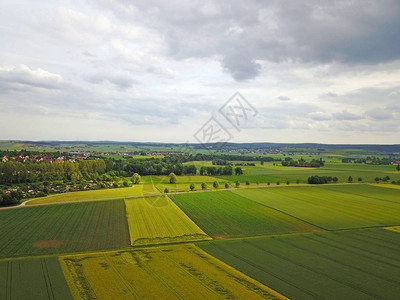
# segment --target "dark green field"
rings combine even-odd
[[[66,300],[73,299],[57,257],[50,258],[22,259],[6,260],[0,261],[0,299],[4,300],[19,299],[41,300],[44,299],[55,299]]]
[[[278,210],[301,219],[324,229],[331,230],[366,227],[396,225],[400,224],[400,189],[391,189],[367,185],[351,184],[347,185],[335,185],[313,186],[274,187],[255,189],[240,189],[234,190],[234,193],[259,203]]]
[[[399,299],[400,291],[400,233],[382,229],[373,229],[369,230],[360,230],[336,232],[328,232],[293,235],[210,242],[198,244],[199,247],[237,269],[292,299]]]
[[[124,200],[115,201],[107,201],[43,206],[4,210],[0,210],[0,257],[7,257],[28,256],[70,252],[128,247],[130,243]]]
[[[215,238],[220,239],[231,237],[278,234],[300,232],[319,230],[317,228],[304,222],[264,206],[228,191],[220,191],[218,192],[181,194],[177,195],[170,195],[174,202],[202,229],[209,235]]]

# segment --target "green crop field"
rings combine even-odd
[[[327,230],[352,228],[396,225],[400,224],[400,190],[392,189],[387,189],[368,185],[350,184],[348,185],[301,186],[297,187],[279,187],[255,189],[239,189],[232,191],[236,194],[296,217]]]
[[[174,202],[201,228],[208,234],[215,238],[220,239],[231,237],[252,236],[256,235],[277,234],[299,232],[318,230],[316,228],[306,223],[252,201],[228,191],[219,191],[214,192],[183,194],[170,195]]]
[[[132,246],[169,243],[176,242],[184,242],[211,239],[191,220],[166,196],[151,197],[130,199],[125,199],[128,222]]]
[[[68,300],[73,298],[68,286],[57,257],[49,258],[22,259],[10,260],[4,260],[0,261],[0,299],[4,300],[19,299],[28,299],[32,300],[53,299]]]
[[[49,203],[64,202],[86,200],[92,200],[114,198],[119,198],[144,195],[154,193],[158,193],[158,191],[153,189],[153,186],[150,184],[139,184],[131,187],[121,188],[116,188],[104,189],[85,191],[73,192],[58,194],[54,194],[46,197],[34,199],[26,203],[26,205]]]
[[[0,210],[0,257],[10,257],[40,255],[52,253],[63,253],[90,250],[123,248],[130,245],[129,235],[124,202],[122,199],[113,201],[101,201],[97,202],[39,206],[5,210]]]
[[[396,172],[394,166],[390,165],[376,165],[356,164],[336,162],[327,162],[324,167],[316,168],[308,168],[286,167],[281,166],[280,162],[276,162],[274,167],[272,163],[265,163],[261,166],[259,162],[256,162],[256,166],[243,166],[244,175],[238,176],[218,176],[218,178],[231,181],[235,181],[237,180],[243,183],[247,180],[253,183],[257,181],[261,183],[271,182],[272,184],[279,180],[281,184],[289,181],[293,184],[298,180],[302,183],[307,182],[308,177],[315,175],[337,177],[340,182],[347,182],[349,176],[352,176],[353,180],[356,181],[361,178],[363,182],[374,182],[375,178],[378,177],[382,178],[388,176],[395,181],[400,180],[400,172]]]
[[[199,244],[199,247],[240,271],[288,297],[294,299],[398,299],[400,291],[400,233],[381,229],[328,232],[271,237],[253,238],[238,240],[207,242]]]

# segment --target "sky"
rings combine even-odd
[[[228,137],[231,142],[343,143],[390,144],[400,143],[400,1],[349,0],[345,1],[233,0],[210,1],[114,0],[80,0],[0,1],[0,140],[65,140],[167,142],[193,142],[216,141]],[[231,116],[223,109],[231,107]]]

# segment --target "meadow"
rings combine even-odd
[[[395,225],[400,224],[400,190],[384,188],[366,185],[352,184],[345,185],[304,186],[294,187],[296,186],[253,189],[239,189],[233,190],[234,193],[248,199],[308,222],[322,229],[333,230],[366,227]]]
[[[131,187],[102,189],[97,190],[83,191],[55,194],[45,197],[30,200],[25,204],[28,205],[51,203],[65,202],[86,200],[111,199],[138,196],[155,193],[159,193],[159,191],[154,189],[151,184],[138,184]]]
[[[234,237],[261,235],[280,234],[318,230],[317,228],[307,223],[245,198],[229,191],[215,191],[215,192],[180,194],[170,195],[174,202],[202,229],[209,235],[217,239],[222,239]]]
[[[57,257],[46,258],[22,259],[14,260],[4,260],[0,261],[0,299],[4,300],[19,299],[25,299],[36,300],[49,299],[72,300],[73,298],[65,278]]]
[[[113,201],[105,201],[56,205],[51,205],[4,210],[0,210],[0,257],[11,257],[41,255],[57,253],[63,253],[104,249],[111,249],[122,248],[130,246],[128,226],[126,219],[125,205],[123,199]]]
[[[246,239],[226,241],[205,242],[198,245],[202,249],[240,271],[292,299],[397,299],[400,294],[400,260],[398,254],[400,250],[400,233],[382,229],[372,229],[370,230],[360,230],[336,232],[327,232]]]
[[[166,196],[151,197],[130,199],[125,199],[127,217],[131,241],[132,246],[169,243],[184,242],[211,239],[187,216]]]
[[[132,250],[65,256],[60,258],[67,280],[75,299],[139,299],[143,298],[166,299],[287,299],[276,292],[221,262],[193,245],[189,245],[151,248],[132,251]]]

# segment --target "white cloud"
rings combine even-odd
[[[60,2],[47,0],[36,2],[21,0],[19,5],[5,2],[0,13],[0,39],[3,43],[0,52],[0,120],[2,120],[0,138],[29,138],[30,133],[38,139],[115,139],[161,141],[186,141],[237,89],[259,110],[259,115],[244,130],[247,135],[237,134],[235,141],[250,140],[276,141],[351,142],[392,141],[400,138],[400,131],[395,131],[400,115],[400,53],[397,39],[399,28],[399,3],[390,1],[385,4],[372,0],[366,6],[363,1],[335,1],[327,3],[311,0],[300,3],[289,1],[205,1],[201,2],[100,0]],[[37,123],[26,136],[18,126]]]
[[[22,64],[18,66],[4,67],[0,67],[0,85],[6,90],[10,90],[25,91],[28,89],[58,90],[62,88],[63,78],[58,74],[52,73],[45,70],[39,68],[35,70],[30,69],[28,66]]]

